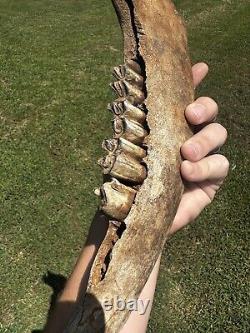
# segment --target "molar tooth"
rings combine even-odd
[[[127,140],[135,144],[142,144],[145,138],[148,134],[148,132],[146,131],[142,125],[135,121],[131,120],[121,117],[117,117],[114,119],[113,126],[114,131],[115,135],[115,138],[122,138]]]
[[[142,124],[144,123],[146,119],[146,114],[144,110],[143,112],[143,107],[135,106],[126,100],[117,100],[108,105],[108,109],[112,112],[117,116],[123,116],[127,118],[136,120],[137,121]]]
[[[125,98],[131,103],[134,105],[138,105],[143,103],[145,99],[145,95],[143,91],[140,89],[139,89],[134,85],[125,80],[120,80],[115,82],[110,85],[112,89],[116,92],[119,97],[121,97]]]
[[[110,182],[104,183],[100,190],[101,196],[101,210],[105,212],[106,214],[119,221],[124,220],[127,216],[131,208],[136,194],[136,190],[122,184],[118,180],[114,179]]]
[[[146,151],[142,148],[122,138],[118,139],[112,139],[104,140],[103,144],[102,145],[103,149],[104,149],[109,152],[114,153],[122,151],[129,154],[135,158],[139,160],[142,160],[145,156],[146,158]]]
[[[113,73],[116,79],[121,80],[125,80],[133,84],[138,86],[139,88],[143,88],[144,84],[144,80],[143,76],[137,73],[129,64],[130,63],[125,63],[125,65],[122,65],[115,67]]]
[[[105,157],[99,160],[98,163],[103,169],[103,174],[109,174],[113,177],[127,181],[137,184],[141,184],[145,179],[147,175],[146,168],[135,158],[129,154],[125,153],[121,151],[117,151],[116,154],[110,153]]]
[[[146,157],[146,151],[142,148],[123,138],[120,138],[119,141],[120,146],[123,151],[130,154],[134,157],[140,160]]]

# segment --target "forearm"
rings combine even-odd
[[[91,227],[87,241],[78,259],[74,269],[62,293],[58,299],[53,312],[48,321],[45,331],[45,333],[61,333],[69,321],[76,306],[79,300],[83,298],[85,294],[90,271],[92,264],[106,231],[107,224],[99,214],[94,220]],[[137,333],[145,333],[152,306],[156,283],[159,269],[160,259],[159,258],[139,298],[144,307],[146,304],[146,312],[142,314],[138,311],[132,312],[125,326],[120,333],[125,333],[133,331]]]
[[[140,311],[133,311],[124,327],[120,332],[121,333],[129,333],[133,332],[138,333],[145,333],[147,329],[149,319],[152,308],[155,291],[159,271],[161,256],[160,256],[157,261],[146,284],[141,293],[139,297],[139,300],[143,302],[144,306],[148,304],[146,312],[143,314],[140,313]]]

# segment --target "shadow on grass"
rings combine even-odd
[[[65,287],[68,280],[63,275],[54,273],[49,271],[41,278],[44,283],[52,288],[52,294],[50,299],[50,303],[47,316],[47,322],[45,326],[42,330],[34,330],[30,333],[62,333],[67,325],[72,319],[72,315],[83,301],[86,302],[86,312],[91,313],[88,317],[89,325],[95,333],[105,333],[105,325],[104,314],[102,306],[96,298],[91,294],[86,292],[89,275],[94,259],[107,231],[108,225],[108,219],[98,211],[95,215],[91,225],[85,246],[94,245],[96,250],[93,256],[90,260],[87,269],[82,277],[76,302],[57,302],[58,297]]]

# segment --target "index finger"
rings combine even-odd
[[[196,87],[201,83],[208,73],[209,69],[207,64],[205,63],[196,63],[192,68],[193,78],[195,88]]]

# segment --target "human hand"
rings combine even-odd
[[[222,154],[209,154],[222,146],[225,142],[227,138],[227,131],[222,125],[213,122],[218,114],[218,107],[215,101],[207,97],[202,97],[197,99],[194,103],[188,106],[185,112],[187,120],[191,125],[205,125],[200,131],[183,144],[181,151],[184,160],[181,166],[181,174],[186,183],[186,187],[169,234],[173,234],[197,218],[204,208],[212,202],[217,191],[219,189],[228,173],[229,167],[229,162]],[[208,72],[208,66],[204,63],[199,63],[193,66],[193,76],[195,88],[205,78]]]

